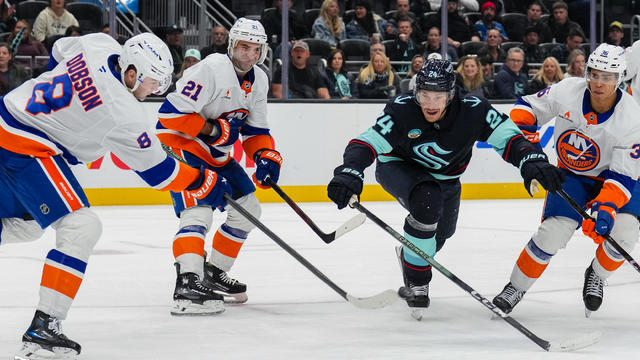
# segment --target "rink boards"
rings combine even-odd
[[[277,149],[283,154],[284,162],[279,183],[296,201],[313,202],[328,201],[326,194],[326,184],[330,181],[334,168],[341,163],[344,148],[350,140],[372,125],[385,105],[380,103],[269,103],[267,112]],[[171,204],[169,194],[147,188],[144,182],[119,159],[110,153],[93,163],[73,167],[74,172],[85,189],[92,205],[126,205]],[[502,160],[494,150],[483,143],[476,143],[473,158],[462,179],[464,199],[503,199],[528,197],[517,169]],[[362,198],[371,201],[392,199],[375,181],[374,165],[365,171],[365,187]],[[254,170],[254,163],[245,157],[239,141],[234,148],[233,156],[251,175]],[[542,143],[551,160],[555,162],[551,127],[541,130]],[[144,102],[151,129],[155,127],[157,110],[161,102]],[[268,190],[257,190],[258,198],[264,202],[281,201],[275,192]],[[496,109],[507,113],[513,105],[495,104]]]

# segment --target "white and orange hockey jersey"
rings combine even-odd
[[[626,58],[627,66],[626,76],[625,80],[631,80],[631,84],[630,89],[633,96],[640,105],[640,75],[640,53],[640,40],[636,40],[632,45],[632,46],[625,49]]]
[[[233,144],[222,146],[211,146],[197,136],[207,119],[223,118],[229,121],[234,119],[242,121],[240,132],[245,153],[251,158],[256,151],[265,148],[273,149],[274,145],[266,119],[266,111],[268,87],[268,79],[263,70],[255,65],[242,80],[237,76],[230,58],[225,54],[211,54],[197,64],[186,70],[176,84],[176,91],[169,94],[159,111],[159,121],[157,125],[157,134],[161,141],[170,147],[185,150],[197,156],[213,166],[222,166],[229,161]]]
[[[54,44],[49,64],[50,70],[16,88],[0,100],[0,146],[10,151],[35,157],[48,157],[61,154],[70,164],[94,161],[110,151],[124,162],[152,187],[161,190],[182,190],[191,184],[199,175],[199,171],[186,166],[167,156],[154,133],[153,126],[141,105],[120,81],[120,73],[115,69],[122,47],[112,38],[105,34],[99,33],[78,37],[62,38]]]
[[[640,107],[630,95],[619,90],[615,104],[607,113],[597,114],[592,110],[590,103],[590,95],[584,78],[568,78],[537,93],[521,97],[509,115],[518,126],[541,126],[555,118],[554,142],[558,160],[558,166],[579,175],[604,179],[603,191],[608,191],[615,203],[621,208],[630,198],[632,189],[640,173],[640,122],[637,117],[640,112]]]

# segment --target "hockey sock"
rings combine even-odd
[[[224,271],[229,271],[234,263],[242,246],[248,235],[248,232],[239,229],[233,228],[223,223],[214,236],[212,246],[213,250],[209,262],[216,266]]]
[[[594,270],[598,276],[602,278],[606,278],[610,276],[615,271],[624,263],[624,257],[620,254],[612,247],[607,242],[606,241],[598,246],[595,258],[592,263]]]
[[[519,289],[523,291],[528,290],[533,283],[542,275],[548,265],[553,254],[546,253],[531,239],[527,244],[521,253],[514,267],[511,277],[511,282]]]
[[[205,226],[197,225],[189,225],[181,228],[175,235],[173,243],[173,253],[176,260],[180,265],[180,273],[195,273],[201,278],[203,274],[202,266],[204,258],[204,240],[207,230]]]

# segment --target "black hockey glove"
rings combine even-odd
[[[348,205],[349,201],[354,194],[358,196],[361,194],[363,187],[364,176],[360,171],[346,167],[342,165],[334,169],[334,176],[328,185],[327,189],[329,198],[336,203],[339,209],[345,208]]]
[[[520,169],[524,182],[525,187],[531,196],[537,192],[537,183],[541,184],[546,190],[552,193],[556,192],[562,188],[562,184],[565,180],[565,175],[562,170],[550,164],[545,154],[543,153],[532,153],[525,156],[520,163]]]

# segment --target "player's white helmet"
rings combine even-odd
[[[267,37],[263,25],[258,21],[239,17],[229,31],[229,39],[228,52],[231,57],[233,57],[233,51],[238,41],[242,41],[242,40],[253,43],[262,44],[260,57],[257,62],[258,66],[264,62],[267,52]]]
[[[171,84],[172,78],[172,73],[174,69],[172,56],[168,47],[160,38],[151,33],[141,33],[127,40],[124,45],[119,60],[123,84],[124,82],[124,74],[131,64],[136,68],[137,76],[137,80],[135,86],[129,91],[134,91],[143,82],[145,78],[149,78],[159,81],[158,89],[153,93],[160,95],[164,94]]]
[[[589,56],[585,69],[585,77],[589,83],[589,69],[594,69],[606,72],[609,72],[617,74],[617,87],[621,84],[625,76],[627,67],[625,49],[619,46],[602,43]]]

